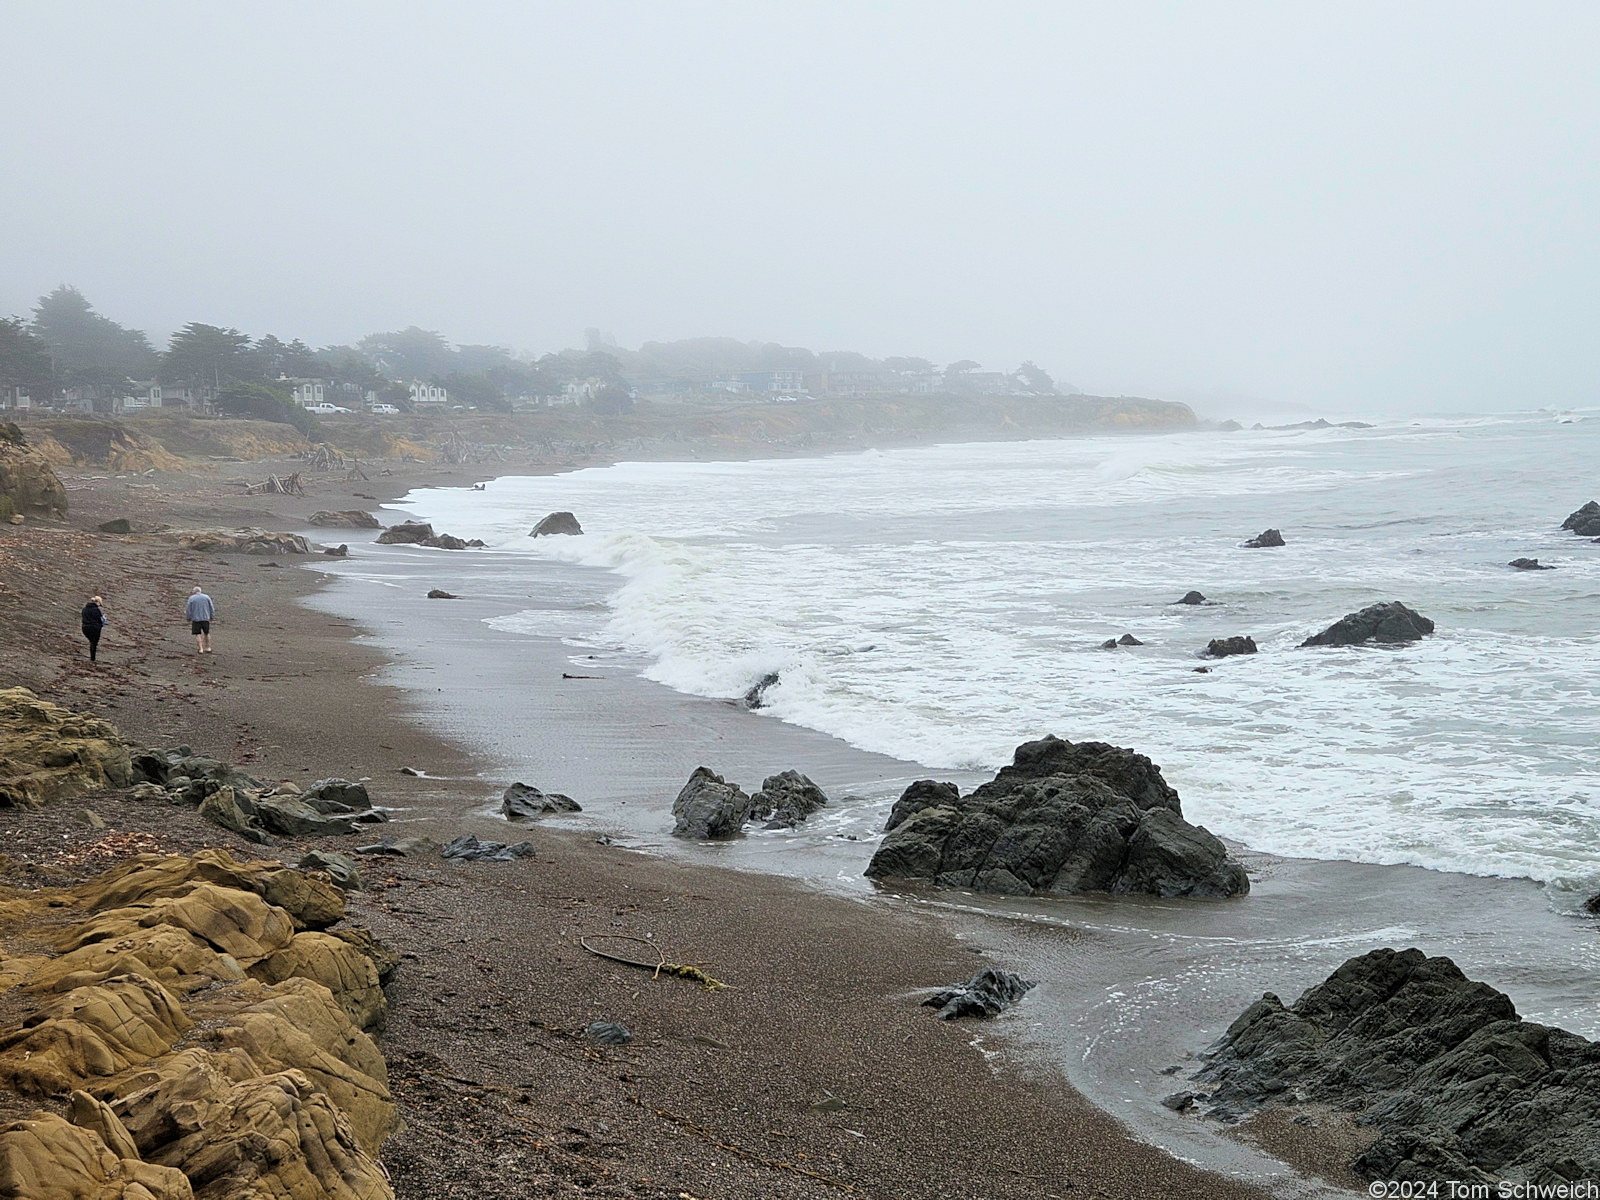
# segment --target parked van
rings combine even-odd
[[[373,414],[380,415],[398,415],[400,411],[397,407],[391,404],[383,403],[377,403],[372,405],[370,410]]]

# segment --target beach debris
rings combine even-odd
[[[1257,653],[1259,649],[1251,636],[1236,636],[1227,638],[1212,639],[1202,653],[1202,657],[1216,658]]]
[[[787,770],[765,779],[760,790],[750,797],[749,819],[765,821],[765,829],[792,828],[828,804],[828,798],[818,786],[806,776],[793,770]]]
[[[574,514],[568,511],[560,511],[547,514],[530,532],[529,537],[561,535],[583,535],[583,529]]]
[[[1397,601],[1372,605],[1347,615],[1320,633],[1307,638],[1300,646],[1344,646],[1371,642],[1393,644],[1419,640],[1435,631],[1434,622]]]
[[[319,849],[311,851],[302,856],[296,865],[299,870],[318,870],[327,872],[334,884],[343,891],[363,890],[357,863],[352,857],[337,852]]]
[[[363,510],[340,510],[336,511],[320,510],[310,515],[309,524],[326,527],[381,528],[381,523],[375,515]]]
[[[449,592],[438,588],[434,588],[429,590],[426,598],[435,599],[452,600],[458,598],[455,594]]]
[[[1600,504],[1592,499],[1570,514],[1562,524],[1561,529],[1571,531],[1580,536],[1587,537],[1600,536]]]
[[[132,533],[131,524],[127,518],[118,518],[101,523],[97,527],[98,531],[107,534],[123,535]]]
[[[635,935],[606,933],[581,935],[577,943],[589,953],[616,963],[652,971],[654,977],[667,974],[700,983],[707,990],[719,990],[727,985],[708,975],[697,965],[671,963],[666,960],[664,953],[653,939]],[[649,961],[599,948],[591,942],[629,942],[646,947],[654,955]]]
[[[1557,569],[1550,565],[1541,564],[1537,558],[1528,558],[1524,557],[1511,560],[1507,565],[1519,570],[1552,570]]]
[[[531,842],[524,841],[513,845],[492,841],[481,841],[471,834],[459,836],[443,846],[440,851],[441,858],[466,861],[508,862],[517,859],[534,857],[536,852]]]
[[[1451,1180],[1567,1181],[1600,1177],[1600,1045],[1575,1034],[1520,1018],[1510,998],[1489,985],[1468,979],[1452,960],[1409,949],[1381,948],[1348,960],[1289,1007],[1271,992],[1246,1008],[1210,1050],[1194,1081],[1208,1088],[1211,1115],[1227,1120],[1274,1105],[1310,1103],[1360,1111],[1359,1121],[1380,1135],[1350,1165],[1369,1180],[1403,1178],[1420,1183]]]
[[[500,810],[501,815],[514,822],[533,820],[550,813],[580,812],[582,807],[576,801],[565,795],[557,793],[544,793],[539,789],[520,782],[515,782],[504,791]]]
[[[403,766],[398,769],[398,773],[412,777],[424,777],[424,773],[408,766]]]
[[[753,710],[759,709],[765,706],[765,693],[780,682],[780,676],[778,672],[769,672],[751,686],[743,696],[742,702],[746,708]]]
[[[623,1025],[615,1022],[595,1022],[585,1028],[586,1035],[595,1043],[609,1045],[621,1045],[629,1043],[633,1040],[633,1033]]]
[[[995,968],[983,968],[965,983],[940,990],[922,1001],[922,1005],[939,1009],[938,1016],[941,1020],[953,1020],[965,1017],[990,1018],[1021,1000],[1037,984],[1013,973]]]
[[[251,495],[262,494],[291,494],[304,495],[305,491],[300,472],[296,472],[283,479],[275,474],[270,474],[265,481],[254,484],[244,481],[246,493]]]
[[[954,784],[926,779],[911,784],[892,808],[884,837],[865,872],[872,879],[928,880],[936,886],[1018,895],[1070,894],[1088,891],[1149,894],[1165,897],[1227,897],[1248,892],[1248,875],[1217,837],[1183,819],[1180,799],[1153,761],[1131,750],[1098,742],[1075,743],[1051,736],[1018,746],[1011,765],[965,797]]]
[[[1270,528],[1243,543],[1244,548],[1271,548],[1282,547],[1286,544],[1280,531],[1275,528]]]
[[[750,816],[751,797],[706,767],[701,765],[695,769],[675,800],[672,809],[675,820],[672,836],[694,840],[723,840],[739,835]]]
[[[600,680],[604,678],[600,676],[579,674],[563,672],[562,678],[568,680]]]
[[[1172,603],[1181,605],[1200,606],[1211,604],[1202,593],[1197,590],[1191,590],[1178,600]]]

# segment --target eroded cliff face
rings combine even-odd
[[[18,426],[4,422],[0,427],[0,516],[8,519],[11,514],[65,515],[68,505],[66,492],[47,459],[28,443]]]

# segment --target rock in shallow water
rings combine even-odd
[[[1342,618],[1320,633],[1308,638],[1301,643],[1301,647],[1355,645],[1364,643],[1395,644],[1418,640],[1434,632],[1434,622],[1397,601],[1372,605]]]
[[[574,514],[568,511],[551,512],[538,523],[530,533],[531,537],[559,535],[583,535],[583,529]]]
[[[581,811],[581,806],[570,797],[557,793],[545,793],[538,789],[520,782],[515,782],[504,791],[500,812],[503,816],[512,821],[532,820],[548,814]]]
[[[1257,653],[1258,647],[1251,636],[1238,636],[1222,639],[1212,639],[1203,653],[1204,657],[1216,658]]]
[[[1210,603],[1202,593],[1196,590],[1192,590],[1173,603],[1181,605],[1200,606]]]
[[[1013,973],[986,967],[965,983],[941,990],[924,1000],[923,1006],[939,1008],[938,1017],[943,1020],[952,1020],[964,1017],[990,1018],[1019,1001],[1037,984]]]
[[[1600,503],[1591,500],[1569,515],[1560,527],[1564,530],[1569,530],[1580,536],[1591,537],[1600,536]]]
[[[1513,559],[1507,564],[1512,568],[1520,570],[1552,570],[1557,569],[1552,566],[1541,564],[1537,558],[1524,558]]]
[[[1271,548],[1282,547],[1286,544],[1280,531],[1275,528],[1270,528],[1243,543],[1245,548]]]
[[[819,787],[805,775],[791,769],[764,779],[761,789],[752,796],[749,817],[754,820],[764,820],[768,829],[793,827],[828,804],[828,799]]]
[[[1049,737],[1018,747],[1012,765],[964,798],[953,784],[928,780],[914,782],[895,804],[886,826],[887,834],[865,872],[871,878],[927,880],[938,886],[1010,894],[1063,894],[1087,891],[1141,892],[1163,896],[1231,896],[1249,891],[1248,876],[1214,835],[1183,820],[1179,798],[1148,757],[1104,743],[1075,743]]]
[[[1270,992],[1246,1010],[1215,1045],[1195,1080],[1211,1087],[1209,1102],[1235,1113],[1278,1103],[1320,1102],[1356,1111],[1356,1123],[1376,1127],[1380,1137],[1351,1164],[1365,1178],[1424,1182],[1513,1180],[1549,1183],[1600,1177],[1600,1046],[1577,1035],[1520,1019],[1508,997],[1486,984],[1469,980],[1448,957],[1428,957],[1419,950],[1380,949],[1350,960],[1288,1008]]]
[[[698,840],[721,840],[734,837],[740,833],[750,814],[751,798],[735,785],[728,782],[708,768],[701,766],[696,769],[675,800],[672,809],[675,820],[672,836]]]

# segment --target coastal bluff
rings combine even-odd
[[[1131,750],[1097,742],[1076,743],[1050,736],[1018,746],[1011,764],[965,797],[954,784],[923,779],[910,785],[892,808],[885,838],[865,871],[871,879],[927,880],[935,886],[1016,895],[1073,894],[1083,892],[1138,893],[1166,897],[1229,897],[1249,892],[1248,874],[1213,834],[1183,819],[1180,798],[1151,760]]]

